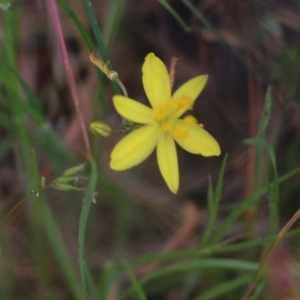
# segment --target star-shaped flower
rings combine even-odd
[[[125,170],[137,165],[146,159],[153,151],[156,146],[157,152],[157,157],[159,168],[164,179],[170,189],[174,193],[178,192],[179,185],[179,176],[177,155],[175,141],[184,149],[188,152],[205,156],[216,156],[220,155],[220,148],[218,142],[205,130],[201,126],[194,117],[190,115],[180,118],[187,110],[191,110],[195,100],[203,89],[209,76],[205,75],[198,76],[188,81],[180,87],[179,87],[172,96],[168,73],[166,67],[161,60],[151,53],[146,56],[142,69],[144,89],[152,107],[151,108],[132,99],[123,96],[117,95],[113,97],[113,102],[117,112],[125,118],[135,123],[141,124],[140,128],[134,130],[125,137],[116,145],[111,154],[111,158],[110,167],[114,170]]]

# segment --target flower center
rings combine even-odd
[[[169,132],[174,138],[181,139],[185,139],[188,135],[188,127],[185,125],[194,125],[198,124],[197,120],[194,116],[188,115],[181,120],[168,122],[169,121],[161,121],[160,123],[161,127],[164,132]]]
[[[188,133],[188,131],[170,123],[162,123],[161,126],[164,132],[168,132],[175,138],[181,139],[185,139],[187,137]]]

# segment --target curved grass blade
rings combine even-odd
[[[258,264],[253,262],[248,261],[224,259],[206,259],[202,261],[196,260],[198,261],[190,261],[182,262],[168,266],[162,268],[151,273],[140,280],[140,284],[144,284],[154,279],[166,276],[172,276],[176,272],[190,272],[199,271],[205,269],[228,269],[233,270],[252,271],[256,271],[258,268]],[[122,293],[119,299],[120,300],[126,299],[129,295],[131,295],[134,289],[132,286]]]
[[[138,296],[139,300],[147,300],[147,299],[141,285],[137,279],[130,266],[127,260],[124,260],[123,263],[123,265],[127,272],[131,280],[133,287],[135,291]]]
[[[240,276],[235,279],[222,284],[216,286],[210,290],[204,293],[200,296],[193,299],[194,300],[205,300],[216,299],[216,297],[226,294],[228,297],[228,293],[252,281],[254,276],[253,274],[246,274],[248,275]]]

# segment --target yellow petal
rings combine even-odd
[[[146,94],[153,108],[159,105],[165,104],[171,97],[171,91],[168,73],[166,67],[160,59],[156,57],[153,53],[149,53],[146,57],[142,68],[143,76],[143,83]]]
[[[182,148],[191,153],[196,154],[200,154],[204,156],[219,156],[221,152],[220,147],[217,141],[205,130],[199,125],[195,124],[194,125],[180,124],[175,127],[179,129],[187,132],[187,136],[183,138],[173,137],[176,141]]]
[[[188,97],[192,99],[192,101],[195,101],[203,89],[207,81],[208,77],[208,75],[200,75],[188,81],[178,88],[172,96],[172,100],[173,99],[184,97]]]
[[[169,133],[162,133],[158,141],[157,148],[157,155],[158,163],[161,173],[169,188],[173,193],[177,193],[179,185],[179,177],[178,164],[176,148],[174,140]]]
[[[122,96],[118,95],[113,97],[113,102],[116,109],[118,113],[127,119],[134,122],[141,124],[154,124],[155,122],[154,113],[152,109],[132,99]]]
[[[148,157],[153,151],[157,143],[158,131],[158,126],[152,125],[147,125],[135,130],[122,139],[115,147],[112,152],[111,155],[110,167],[115,170],[124,170],[132,167],[140,163]]]

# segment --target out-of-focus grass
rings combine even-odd
[[[241,299],[249,287],[254,283],[252,299],[264,299],[273,292],[280,294],[274,287],[277,266],[264,259],[264,254],[276,252],[278,240],[284,239],[291,249],[282,259],[285,264],[285,274],[299,281],[299,270],[297,266],[289,266],[287,262],[290,258],[299,259],[294,241],[299,238],[299,229],[294,229],[280,236],[275,236],[289,219],[281,213],[280,206],[288,205],[300,195],[292,189],[291,184],[300,189],[296,176],[300,171],[299,161],[297,155],[299,147],[299,132],[287,132],[288,137],[292,142],[282,155],[279,151],[285,131],[280,127],[276,133],[276,143],[268,136],[276,103],[289,110],[289,105],[295,105],[294,116],[299,116],[293,99],[297,95],[297,84],[300,73],[292,67],[300,64],[299,48],[287,44],[276,62],[289,76],[279,72],[277,81],[264,68],[250,65],[245,53],[226,42],[220,29],[205,17],[199,8],[187,1],[182,0],[183,5],[187,7],[191,17],[201,23],[193,27],[180,15],[180,11],[173,9],[173,2],[157,1],[157,9],[166,8],[187,33],[187,37],[197,37],[203,28],[211,30],[220,43],[224,43],[244,66],[244,70],[275,86],[274,94],[267,88],[259,124],[257,135],[253,137],[245,136],[241,144],[252,145],[256,148],[253,193],[244,199],[241,195],[230,204],[231,210],[225,214],[223,208],[231,178],[245,174],[229,174],[228,170],[234,163],[231,153],[223,153],[216,175],[205,175],[207,210],[200,208],[199,219],[206,213],[205,228],[197,227],[200,233],[193,232],[173,250],[164,250],[165,241],[174,238],[169,228],[176,230],[178,224],[172,224],[165,216],[173,214],[180,224],[181,212],[178,202],[169,204],[163,190],[155,191],[138,186],[138,176],[129,187],[121,184],[125,177],[114,178],[107,168],[107,158],[105,141],[99,146],[92,145],[93,155],[87,168],[84,193],[59,192],[60,201],[69,205],[57,204],[57,199],[40,186],[40,157],[59,174],[82,159],[72,149],[68,149],[57,132],[52,129],[41,101],[18,70],[19,25],[20,15],[14,8],[2,10],[2,24],[4,35],[1,44],[5,46],[0,52],[0,115],[1,135],[0,156],[3,166],[12,170],[14,175],[10,190],[18,186],[16,193],[7,194],[1,186],[1,262],[4,266],[0,278],[0,298],[9,300],[16,299],[127,299],[172,299],[170,295],[174,294],[173,299]],[[109,4],[113,13],[105,18],[111,27],[107,41],[103,40],[93,5],[89,0],[82,3],[94,34],[90,36],[87,27],[68,3],[63,0],[56,1],[76,26],[87,50],[97,48],[105,61],[111,63],[105,45],[122,57],[123,49],[114,49],[113,37],[118,37],[116,24],[121,21],[122,5],[127,7],[122,11],[127,14],[131,5],[119,0]],[[98,72],[97,83],[103,92],[101,101],[93,99],[91,107],[97,109],[100,102],[102,118],[109,119],[104,89],[107,80]],[[17,277],[18,263],[16,251],[19,242],[24,253],[20,255],[33,270],[27,273],[22,268]],[[148,52],[158,50],[166,56],[169,52],[158,45],[156,49],[149,49],[149,37],[154,32],[140,32]],[[75,211],[76,218],[69,226],[57,217],[60,213],[56,208],[64,208],[65,219]],[[250,208],[254,208],[255,214],[251,228],[240,217]],[[147,246],[140,250],[141,242],[134,244],[137,235]],[[279,88],[282,92],[285,103],[278,102]],[[289,117],[286,112],[280,116],[283,125]],[[291,284],[288,293],[297,293],[297,287]],[[152,262],[146,274],[139,271]],[[14,227],[18,227],[19,235],[9,232]],[[168,204],[160,207],[157,203],[157,198]],[[25,289],[23,285],[28,280],[33,287]],[[116,84],[112,83],[114,93],[120,92]],[[145,172],[152,180],[150,165]],[[267,209],[262,207],[263,199],[267,198]],[[188,198],[192,190],[180,198]],[[266,269],[265,277],[259,272]],[[282,159],[288,162],[282,167]],[[97,199],[96,204],[92,203],[93,198]],[[150,235],[151,241],[145,240]]]

